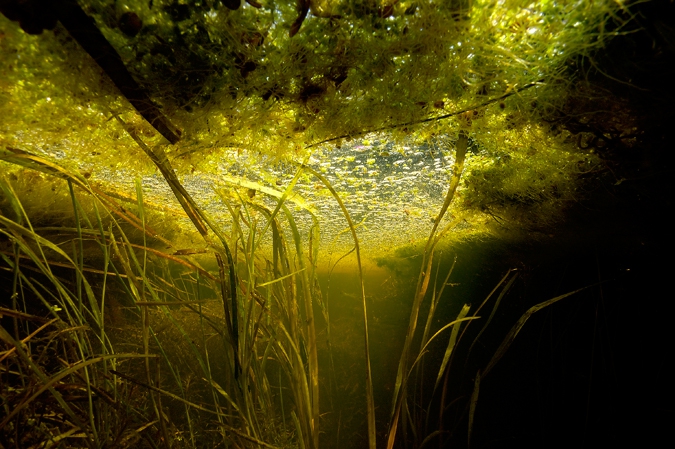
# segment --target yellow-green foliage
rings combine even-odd
[[[118,52],[133,75],[146,88],[168,117],[183,129],[183,140],[171,150],[172,157],[190,154],[186,162],[214,161],[219,149],[232,146],[283,157],[295,157],[308,144],[336,136],[351,134],[440,114],[469,106],[484,98],[498,96],[538,79],[544,84],[526,97],[539,97],[541,105],[558,103],[565,96],[565,85],[558,84],[569,58],[590,52],[610,37],[604,26],[621,4],[613,1],[583,2],[458,1],[454,2],[378,2],[373,0],[311,1],[311,11],[294,37],[288,31],[298,14],[294,2],[264,2],[259,10],[246,4],[234,12],[214,2],[190,3],[171,0],[111,2],[97,0],[80,2]],[[144,159],[111,115],[118,114],[138,128],[149,145],[163,140],[122,100],[95,64],[61,28],[31,37],[1,16],[3,33],[1,45],[3,140],[49,151],[65,151],[68,156],[100,166],[122,167]],[[136,12],[144,24],[135,38],[122,33],[118,25],[122,13]],[[99,153],[106,155],[105,164],[95,158]],[[173,161],[179,170],[192,167]],[[425,129],[416,130],[423,138]]]
[[[458,129],[466,129],[474,144],[467,162],[466,181],[459,189],[465,216],[474,226],[463,232],[484,230],[482,223],[518,224],[531,228],[553,222],[564,206],[578,198],[578,175],[594,167],[594,157],[580,150],[576,136],[553,129],[546,121],[569,106],[577,76],[571,68],[577,60],[590,56],[623,28],[630,15],[621,1],[513,1],[463,0],[440,2],[354,0],[310,1],[310,12],[292,37],[289,32],[299,16],[295,2],[263,1],[260,9],[245,3],[234,12],[217,1],[190,2],[170,0],[112,2],[101,0],[78,1],[119,54],[127,68],[168,119],[182,130],[182,140],[171,146],[138,114],[91,58],[69,36],[61,26],[34,37],[23,32],[18,25],[0,16],[3,33],[0,42],[0,145],[28,151],[69,167],[122,192],[129,189],[133,178],[159,174],[150,159],[129,134],[135,134],[152,151],[163,153],[183,184],[193,174],[208,190],[236,189],[224,174],[234,175],[238,164],[246,166],[247,175],[235,184],[255,186],[259,197],[279,197],[285,186],[277,174],[266,174],[261,164],[279,160],[298,164],[311,155],[329,159],[332,146],[350,146],[369,131],[379,130],[377,140],[395,142],[402,159],[439,138],[446,143],[437,149],[451,155]],[[437,212],[431,201],[408,204],[394,193],[380,195],[392,217],[418,221],[407,240],[426,238],[426,228]],[[337,191],[357,202],[363,192],[379,187],[345,175]],[[304,174],[295,191],[310,201],[321,199],[313,177]],[[124,14],[138,14],[143,24],[133,37],[119,25]],[[217,199],[198,197],[200,204],[216,215]],[[324,230],[331,224],[334,217],[319,216]],[[148,194],[161,195],[156,184]],[[329,142],[318,152],[318,142]]]
[[[533,124],[520,124],[516,129],[512,129],[514,117],[506,114],[491,137],[483,138],[475,147],[476,153],[471,156],[464,176],[463,207],[484,212],[502,226],[521,226],[531,230],[555,223],[569,206],[580,197],[581,185],[578,176],[592,171],[599,163],[597,156],[591,152],[580,152],[566,133],[555,135],[545,126]]]
[[[38,230],[49,232],[64,228],[72,232],[78,227],[73,208],[73,202],[67,181],[52,174],[42,173],[35,170],[15,167],[5,162],[0,162],[0,182],[8,182],[18,201],[22,204],[23,212],[12,211],[12,204],[5,191],[0,197],[0,214],[20,222],[27,220]],[[90,185],[99,192],[118,204],[118,208],[106,209],[96,205],[91,195],[85,194],[75,188],[78,205],[79,226],[86,227],[99,216],[106,231],[113,221],[120,227],[133,242],[142,241],[142,230],[140,224],[135,226],[121,218],[120,214],[139,214],[136,198],[127,192],[120,194],[109,186],[94,182]],[[180,226],[185,219],[184,215],[180,209],[173,208],[164,198],[161,203],[149,201],[144,205],[147,222],[155,233],[166,241],[170,241],[178,248],[193,247],[196,239],[194,230],[189,226]],[[166,242],[163,247],[159,240],[149,239],[148,246],[160,245],[166,250]]]

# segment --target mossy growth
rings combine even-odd
[[[311,11],[291,38],[289,30],[299,16],[294,2],[262,2],[259,9],[246,4],[233,11],[217,1],[186,2],[171,0],[110,2],[99,0],[79,2],[121,57],[129,71],[170,119],[183,129],[182,143],[170,151],[174,156],[190,154],[186,162],[200,160],[219,148],[235,146],[281,157],[291,156],[311,143],[438,115],[475,104],[479,98],[495,97],[533,81],[543,82],[533,95],[543,104],[555,105],[564,98],[566,86],[559,83],[570,58],[590,52],[612,36],[607,22],[621,20],[621,3],[604,1],[580,5],[575,2],[542,2],[538,3],[463,1],[446,3],[353,1],[309,2]],[[58,132],[59,142],[76,131],[81,137],[84,121],[92,124],[91,137],[110,153],[124,134],[109,118],[115,112],[133,121],[131,108],[121,101],[100,71],[60,26],[39,36],[29,36],[4,18],[3,61],[8,102],[2,115],[13,120],[27,115],[38,122],[30,128]],[[127,23],[131,13],[138,19],[136,32],[130,34]],[[91,148],[81,148],[76,157],[84,158]]]
[[[464,233],[491,232],[499,228],[538,231],[557,222],[567,206],[583,199],[585,183],[601,166],[595,150],[619,139],[625,146],[636,125],[622,103],[607,92],[596,91],[591,102],[578,69],[616,37],[637,29],[633,6],[619,2],[510,2],[472,1],[435,2],[359,0],[290,2],[241,2],[163,0],[71,1],[91,18],[91,24],[118,55],[122,70],[128,71],[158,113],[182,132],[173,146],[138,111],[142,109],[119,85],[113,70],[97,65],[104,48],[83,49],[73,38],[68,25],[60,24],[37,35],[25,32],[12,14],[0,17],[4,29],[0,45],[2,145],[34,153],[82,172],[118,191],[130,188],[130,179],[160,175],[148,151],[166,156],[165,172],[175,172],[179,181],[198,180],[200,193],[216,189],[233,191],[248,183],[280,197],[285,186],[267,164],[284,163],[293,168],[308,160],[320,165],[331,161],[331,148],[363,145],[362,137],[376,135],[381,142],[394,142],[402,160],[410,160],[421,145],[436,145],[441,154],[451,155],[458,131],[466,128],[473,145],[453,213],[472,225],[459,230]],[[437,214],[433,200],[413,207],[391,192],[392,216],[420,221],[410,229],[419,229]],[[359,199],[366,183],[342,175],[338,193]],[[297,185],[310,202],[325,189],[311,189],[316,181],[301,179]],[[248,170],[235,187],[222,175],[238,165]],[[612,130],[596,126],[602,111],[613,111]],[[378,179],[367,166],[354,165],[372,178],[369,190]],[[426,239],[425,232],[417,232],[406,239]],[[430,179],[435,172],[424,167],[420,173]],[[215,201],[204,197],[202,204],[209,209]],[[320,222],[336,222],[332,216],[320,216]],[[410,185],[403,190],[414,192],[422,187]],[[211,211],[222,218],[223,210]]]
[[[464,188],[462,192],[463,208],[483,212],[491,218],[491,224],[503,228],[514,228],[527,231],[545,231],[563,217],[566,210],[584,197],[584,178],[599,170],[600,160],[592,151],[580,151],[570,144],[570,137],[566,135],[554,135],[548,128],[533,124],[522,126],[516,133],[497,133],[498,139],[483,139],[485,146],[478,147],[476,153],[471,156],[469,166],[464,176]],[[513,117],[506,116],[503,121],[510,121]]]

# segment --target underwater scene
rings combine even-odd
[[[675,420],[671,318],[674,235],[672,231],[675,94],[675,4],[669,0],[276,0],[0,0],[0,449],[75,448],[379,449],[611,447],[628,442],[637,447],[662,447]]]

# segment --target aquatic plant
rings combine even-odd
[[[577,82],[569,67],[633,26],[631,7],[620,2],[457,2],[368,1],[229,2],[133,1],[122,3],[66,0],[33,14],[42,1],[2,1],[0,136],[0,271],[7,296],[0,304],[2,403],[0,438],[11,447],[64,444],[92,447],[206,447],[293,447],[319,449],[323,422],[340,427],[324,415],[319,347],[319,325],[327,331],[326,351],[331,351],[330,318],[317,278],[322,258],[353,261],[359,280],[359,323],[365,382],[363,404],[369,448],[379,445],[371,361],[370,305],[364,286],[363,261],[410,242],[421,259],[392,400],[385,445],[409,442],[407,425],[418,448],[439,435],[440,429],[423,434],[430,401],[421,385],[428,345],[450,334],[432,390],[444,398],[455,349],[481,309],[462,308],[457,318],[434,329],[434,314],[448,281],[438,284],[437,247],[450,236],[459,239],[482,233],[544,230],[561,217],[566,205],[581,198],[582,177],[600,169],[594,148],[610,138],[573,120],[569,102]],[[470,403],[469,434],[481,379],[491,370],[531,314],[565,295],[531,308],[504,341],[487,367],[475,375],[475,394]],[[515,279],[510,272],[498,285],[501,290],[486,327]],[[625,144],[632,122],[617,123],[612,145]],[[385,209],[391,214],[383,229],[375,216]]]

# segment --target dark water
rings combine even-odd
[[[483,370],[508,332],[530,306],[585,286],[584,290],[532,315],[504,356],[483,381],[476,410],[471,447],[593,447],[620,442],[625,435],[640,436],[647,441],[664,432],[673,409],[668,400],[673,399],[672,374],[667,359],[670,338],[668,314],[659,311],[672,293],[668,281],[673,264],[668,262],[670,244],[620,232],[588,240],[566,237],[567,243],[553,242],[505,243],[498,240],[468,243],[444,250],[439,259],[439,283],[457,255],[457,263],[433,320],[432,333],[455,318],[462,304],[471,303],[474,311],[509,268],[518,268],[518,278],[500,304],[489,327],[467,352],[484,323],[472,324],[457,347],[448,372],[445,395],[432,389],[450,333],[430,346],[421,370],[412,379],[410,407],[417,407],[418,429],[409,423],[399,447],[418,447],[427,434],[442,431],[428,443],[430,447],[467,447],[468,404],[477,370]],[[325,327],[320,332],[322,410],[325,411],[320,447],[367,447],[363,321],[358,279],[352,266],[319,277],[330,318],[330,352]],[[405,261],[389,260],[380,267],[368,266],[365,277],[379,446],[384,448],[397,366],[408,322],[418,272],[414,257]],[[430,298],[426,298],[417,332],[423,329]],[[494,306],[494,297],[481,314],[484,322]],[[643,436],[640,429],[650,429],[650,433]]]

